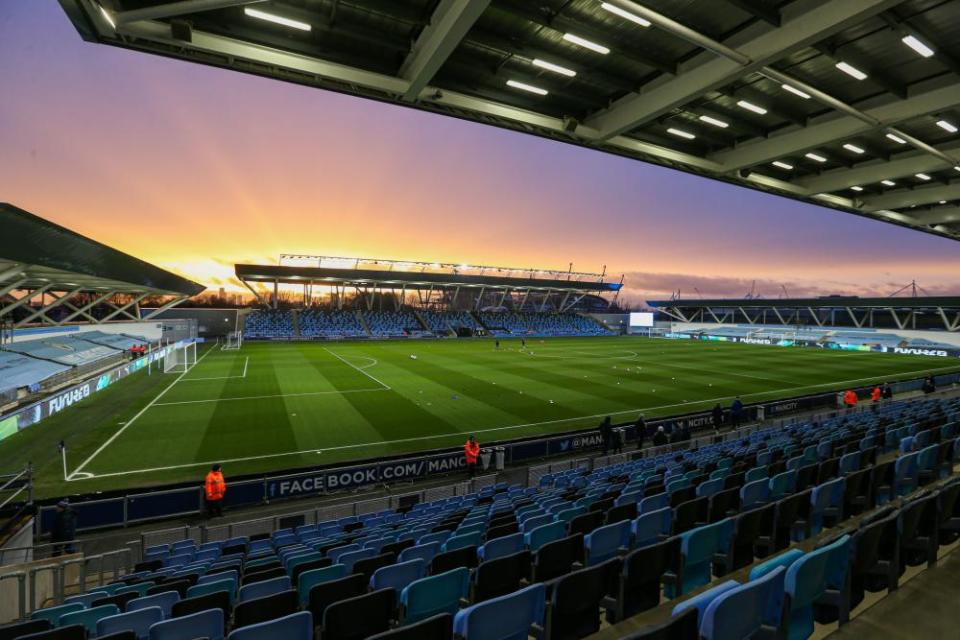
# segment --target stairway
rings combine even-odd
[[[365,332],[366,332],[368,336],[372,336],[372,332],[371,332],[369,327],[366,322],[362,312],[358,310],[354,312],[360,324]]]

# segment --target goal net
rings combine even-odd
[[[165,356],[163,368],[164,373],[181,373],[185,372],[195,365],[197,360],[196,355],[196,343],[190,342],[178,348],[171,349],[169,353]]]
[[[222,350],[238,350],[241,348],[243,340],[241,331],[235,331],[237,332],[232,332],[227,335],[221,347]]]

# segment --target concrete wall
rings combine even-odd
[[[868,329],[865,331],[895,335],[910,339],[924,339],[954,345],[960,348],[960,332],[899,330],[895,329]],[[777,330],[777,325],[720,324],[714,323],[691,323],[675,322],[670,324],[673,331],[681,331],[735,327]],[[850,332],[857,331],[857,328],[845,327],[836,328],[822,327],[826,330],[834,330]],[[809,329],[820,329],[815,326],[808,326]]]

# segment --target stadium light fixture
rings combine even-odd
[[[800,97],[804,99],[810,99],[811,96],[805,92],[791,85],[787,84],[782,84],[782,89]]]
[[[244,12],[247,16],[270,22],[295,29],[308,32],[312,31],[312,26],[307,23],[260,10],[255,8],[245,7]]]
[[[574,70],[540,59],[534,59],[532,62],[533,65],[553,72],[568,77],[574,77],[578,74]]]
[[[667,132],[675,136],[691,140],[695,139],[696,136],[694,134],[684,130],[673,128],[668,128]]]
[[[851,186],[850,189],[857,192],[861,192],[863,191],[863,187],[859,186]]]
[[[778,160],[771,163],[772,165],[785,170],[791,170],[794,168],[793,165]]]
[[[899,144],[906,144],[906,140],[892,133],[887,133],[886,136],[889,139]]]
[[[924,173],[918,173],[914,176],[924,181],[930,181],[932,178],[928,175]]]
[[[728,123],[708,115],[700,115],[699,120],[717,127],[722,128],[726,128],[730,125]]]
[[[867,74],[848,63],[843,61],[836,63],[835,67],[856,79],[861,81],[867,78]]]
[[[609,54],[610,50],[609,48],[571,33],[564,33],[563,38],[565,40],[604,55]]]
[[[810,152],[805,154],[805,158],[806,157],[817,162],[824,163],[827,161],[827,158],[818,154]]]
[[[737,102],[737,105],[744,109],[758,114],[763,115],[767,113],[767,109],[760,106],[754,104],[745,100],[741,100]]]
[[[944,205],[948,202],[945,200],[940,200],[939,203],[940,205]]]
[[[960,172],[960,165],[956,166],[954,166],[954,169],[959,172]]]
[[[924,58],[928,58],[934,56],[934,50],[915,36],[911,34],[902,38],[902,42],[912,49]]]
[[[104,7],[102,5],[98,5],[100,11],[102,15],[111,27],[112,29],[116,30],[116,23],[109,11]]]
[[[651,22],[642,17],[630,12],[610,3],[603,2],[600,7],[607,11],[641,26],[644,27],[649,27]]]
[[[948,121],[943,119],[938,120],[936,124],[941,128],[950,133],[955,133],[959,130],[955,125]]]
[[[549,92],[545,89],[511,79],[506,81],[507,85],[513,88],[522,90],[542,96],[546,96]]]
[[[897,184],[893,181],[888,179],[885,179],[880,182],[885,186],[890,187],[896,186],[895,185]]]
[[[862,154],[866,151],[862,148],[857,146],[850,143],[846,143],[842,145],[844,149],[848,149],[847,150],[857,154]]]

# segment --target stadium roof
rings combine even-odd
[[[885,309],[893,308],[900,309],[933,309],[937,308],[960,309],[960,297],[933,296],[921,297],[898,297],[868,298],[838,296],[817,298],[790,298],[768,299],[759,298],[741,299],[700,299],[656,300],[647,301],[648,305],[654,308],[683,308],[687,309],[706,308],[746,308],[751,309],[774,308],[847,308],[866,309],[870,308]]]
[[[71,320],[103,322],[121,315],[134,319],[139,319],[126,310],[148,296],[174,296],[162,308],[168,308],[204,290],[203,286],[164,270],[43,219],[7,203],[0,204],[0,318],[13,317],[13,312],[19,309],[15,327],[35,323],[63,324]],[[54,322],[46,313],[62,305],[72,311],[64,319]],[[88,312],[96,305],[112,306],[114,311],[105,317],[95,317]],[[117,294],[130,295],[133,301],[122,301],[118,307],[109,301]],[[75,296],[93,294],[82,300],[82,307],[74,306]],[[39,308],[29,306],[37,296],[41,296]]]
[[[610,282],[552,278],[520,277],[467,273],[439,273],[435,272],[271,265],[258,265],[236,264],[235,269],[236,276],[245,283],[254,282],[325,285],[373,285],[384,288],[454,288],[458,287],[512,290],[590,292],[617,292],[623,285],[618,282]]]
[[[325,0],[59,0],[83,38],[465,118],[656,163],[948,237],[960,238],[960,51],[960,3],[940,0],[683,0]]]

